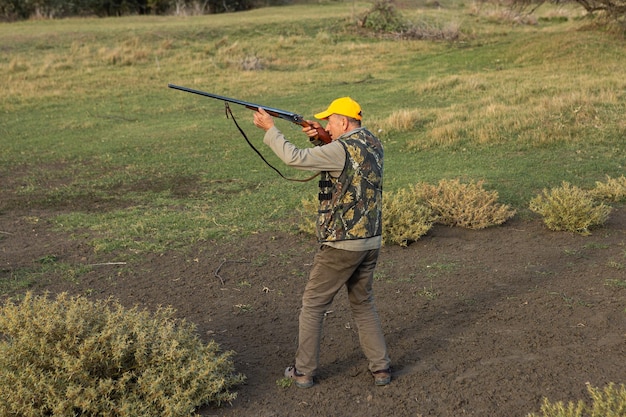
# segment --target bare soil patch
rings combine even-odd
[[[74,280],[46,274],[32,291],[66,292],[100,298],[113,296],[129,307],[136,305],[152,309],[160,305],[172,305],[180,316],[196,324],[201,338],[216,340],[224,350],[234,350],[237,370],[247,375],[247,382],[237,388],[238,397],[232,404],[221,407],[207,406],[199,411],[205,416],[481,416],[522,416],[539,409],[544,395],[554,401],[588,400],[585,382],[601,388],[609,382],[626,383],[626,229],[626,209],[617,208],[606,226],[588,237],[548,231],[540,222],[516,219],[501,227],[477,231],[439,227],[408,247],[383,247],[375,285],[378,306],[394,366],[394,379],[388,387],[375,387],[360,348],[345,294],[341,292],[326,317],[321,360],[322,372],[313,389],[283,388],[277,384],[285,367],[294,361],[300,298],[317,244],[312,238],[278,233],[257,234],[234,242],[205,242],[187,251],[151,255],[124,265],[107,264],[111,259],[103,255],[96,256],[86,242],[52,230],[44,219],[52,213],[11,208],[0,214],[0,280],[10,280],[22,268],[35,268],[42,259],[53,255],[59,261],[77,265],[91,265],[90,271]]]

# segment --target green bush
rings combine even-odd
[[[626,386],[623,384],[618,385],[611,383],[602,390],[593,387],[589,384],[587,384],[588,391],[592,398],[592,405],[588,406],[581,400],[576,403],[569,402],[566,406],[563,402],[552,403],[545,397],[541,409],[541,414],[530,413],[527,417],[622,417],[626,416]]]
[[[371,8],[360,16],[357,22],[358,26],[379,33],[396,33],[404,31],[408,28],[408,23],[394,5],[392,0],[375,0]]]
[[[417,198],[415,194],[408,190],[400,190],[396,192],[383,192],[383,243],[405,246],[411,241],[415,241],[428,232],[432,226],[433,221],[431,209]],[[312,235],[316,235],[316,216],[311,214],[317,213],[318,205],[317,199],[304,199],[302,203],[302,207],[300,211],[301,219],[299,226],[299,231]]]
[[[621,202],[626,201],[626,177],[622,175],[618,178],[612,178],[608,175],[606,182],[596,182],[596,187],[589,192],[596,199],[614,202]]]
[[[464,36],[463,35],[458,24],[454,23],[450,23],[442,25],[431,22],[423,21],[413,22],[405,18],[395,5],[393,0],[374,0],[371,8],[358,16],[356,20],[356,24],[358,28],[367,30],[377,35],[390,36],[400,39],[443,40],[453,41],[458,40]]]
[[[483,182],[463,184],[458,180],[442,180],[437,187],[424,183],[419,183],[408,189],[402,189],[395,192],[384,192],[383,197],[383,243],[388,244],[396,244],[403,246],[418,239],[429,231],[434,223],[475,229],[479,229],[501,224],[515,215],[515,211],[507,205],[497,203],[498,195],[497,191],[487,191],[483,189]],[[317,211],[317,200],[303,200],[303,206],[300,212],[302,220],[299,226],[299,230],[308,234],[315,234],[315,218],[309,215]]]
[[[402,189],[395,192],[385,192],[383,200],[383,242],[405,246],[410,242],[417,240],[431,229],[434,220],[432,209],[411,190],[406,189]]]
[[[441,180],[437,186],[419,182],[415,187],[415,193],[429,204],[437,218],[437,223],[449,226],[455,226],[473,229],[480,229],[501,224],[515,215],[515,211],[507,205],[497,203],[498,195],[497,191],[488,191],[483,189],[484,181],[472,182],[465,184],[458,179],[453,180]]]
[[[201,404],[230,402],[237,396],[228,389],[245,380],[243,375],[233,373],[232,352],[220,353],[216,342],[203,343],[196,337],[194,326],[182,320],[173,319],[173,309],[160,308],[153,314],[133,308],[128,310],[112,300],[92,302],[83,297],[70,297],[62,293],[53,301],[44,296],[37,297],[28,294],[19,305],[8,301],[0,310],[0,415],[7,417],[64,416],[103,416],[118,417],[191,416]]]
[[[532,211],[540,214],[543,218],[544,223],[549,229],[557,231],[568,231],[586,235],[590,235],[590,228],[604,224],[608,218],[612,208],[602,203],[596,202],[590,193],[583,190],[564,181],[561,187],[557,187],[550,190],[544,189],[542,193],[531,200],[529,206]]]

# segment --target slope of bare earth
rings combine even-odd
[[[40,259],[53,254],[59,262],[90,265],[89,272],[72,281],[48,274],[32,289],[37,292],[66,292],[100,298],[114,296],[126,305],[153,308],[159,305],[173,305],[178,315],[196,324],[201,338],[216,340],[224,350],[234,350],[237,371],[245,374],[248,382],[236,388],[239,397],[230,405],[205,407],[198,411],[205,416],[492,416],[521,417],[538,410],[544,395],[553,401],[589,400],[585,383],[600,387],[610,382],[625,383],[626,377],[626,208],[617,208],[608,223],[589,237],[549,231],[538,221],[514,220],[501,227],[477,231],[436,226],[427,236],[405,248],[383,247],[375,282],[376,299],[394,366],[394,379],[388,387],[375,387],[358,344],[358,334],[343,291],[326,315],[321,359],[322,367],[316,386],[306,390],[278,385],[284,367],[292,363],[295,350],[300,297],[317,244],[309,237],[267,233],[249,236],[236,243],[205,242],[185,253],[175,252],[154,255],[120,266],[95,255],[87,244],[51,230],[45,221],[47,213],[8,211],[0,214],[0,280],[10,281],[18,269],[34,267]]]

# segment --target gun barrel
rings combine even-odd
[[[293,123],[301,125],[305,123],[303,119],[299,114],[279,109],[232,98],[185,87],[172,84],[168,84],[168,87],[171,88],[220,100],[244,106],[247,108],[255,111],[262,108],[273,116],[282,118]]]

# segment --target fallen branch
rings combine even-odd
[[[215,277],[219,278],[222,285],[225,285],[225,281],[219,274],[220,271],[223,265],[230,262],[231,263],[247,263],[251,262],[244,259],[238,261],[236,260],[223,260],[216,270],[214,274]]]
[[[86,266],[97,266],[114,265],[125,265],[128,263],[124,262],[107,262],[105,263],[101,263],[89,264]]]

